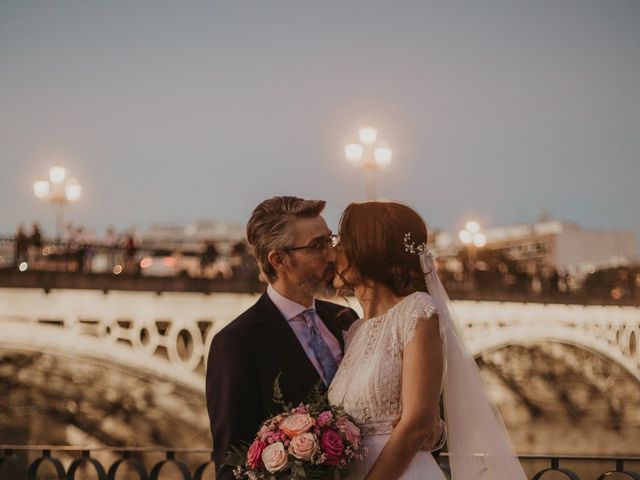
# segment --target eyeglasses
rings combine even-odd
[[[285,247],[281,249],[286,252],[303,250],[307,250],[318,253],[325,252],[329,248],[335,247],[338,243],[338,235],[332,234],[325,238],[320,239],[315,242],[311,244],[306,246],[292,247]]]

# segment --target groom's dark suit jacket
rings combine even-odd
[[[252,442],[260,424],[270,416],[281,412],[281,407],[273,403],[273,388],[276,377],[281,373],[279,381],[285,402],[296,405],[304,401],[310,391],[321,379],[291,328],[265,292],[255,304],[215,335],[211,345],[208,359],[206,379],[206,397],[214,448],[217,480],[230,480],[234,478],[230,467],[224,465],[224,460],[230,446],[239,446],[241,442]],[[347,330],[357,316],[354,311],[343,306],[324,301],[316,300],[316,312],[344,349],[342,331]]]

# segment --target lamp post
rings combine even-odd
[[[34,193],[37,198],[47,203],[53,204],[56,209],[56,225],[57,239],[61,239],[64,226],[64,207],[68,204],[77,201],[81,197],[82,191],[81,187],[75,178],[67,178],[67,174],[65,168],[60,166],[55,166],[49,169],[49,180],[39,180],[33,183],[33,187]]]
[[[474,220],[466,221],[465,228],[459,231],[459,239],[467,248],[468,258],[467,275],[468,288],[474,290],[476,285],[475,276],[476,269],[477,249],[484,247],[487,241],[486,236],[481,230],[480,224]]]
[[[363,169],[365,176],[365,191],[367,199],[372,200],[376,200],[376,177],[378,170],[386,168],[391,163],[392,153],[391,149],[378,143],[377,130],[371,127],[364,127],[359,130],[358,134],[360,143],[356,143],[350,144],[345,147],[345,154],[347,159],[355,166]]]
[[[469,253],[469,259],[475,261],[477,257],[477,249],[485,246],[487,241],[486,236],[481,230],[480,224],[477,221],[471,220],[465,223],[465,229],[460,230],[459,234],[459,238],[462,243],[467,246]]]

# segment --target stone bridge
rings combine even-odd
[[[143,377],[156,376],[198,393],[204,390],[204,368],[209,345],[215,333],[256,300],[256,295],[236,293],[166,293],[76,290],[53,290],[47,293],[39,289],[20,289],[2,288],[0,292],[0,348],[29,352],[42,352],[107,364],[134,372]],[[510,345],[530,343],[546,343],[570,345],[599,355],[620,366],[640,384],[640,307],[634,307],[476,301],[453,301],[472,354],[478,357]]]

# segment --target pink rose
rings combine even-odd
[[[326,457],[326,463],[332,465],[336,465],[339,463],[341,455],[344,449],[344,446],[341,435],[337,432],[330,429],[325,429],[321,436],[320,443],[322,450]]]
[[[360,429],[349,420],[345,418],[341,418],[337,423],[338,427],[343,431],[348,441],[357,449],[359,448],[361,439],[361,434]]]
[[[315,422],[311,416],[307,414],[293,414],[284,419],[280,425],[280,429],[291,438],[306,432],[312,428]]]
[[[308,433],[303,433],[292,438],[289,448],[289,453],[290,453],[297,458],[304,461],[311,461],[317,452],[319,447],[315,435]]]
[[[287,453],[284,446],[281,442],[277,442],[265,447],[262,453],[262,460],[267,470],[271,473],[280,471],[287,467],[288,462],[287,459]]]
[[[250,467],[255,470],[260,466],[262,453],[267,445],[264,441],[260,440],[255,440],[249,448],[247,455],[247,462]]]
[[[327,410],[322,412],[318,415],[316,423],[318,427],[324,427],[330,423],[333,418],[333,415],[331,411]]]

